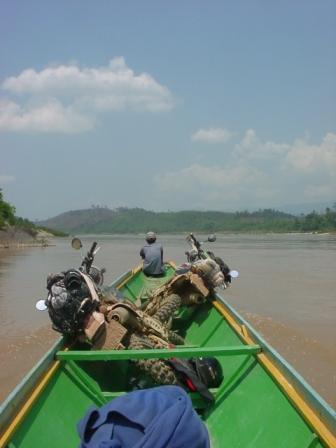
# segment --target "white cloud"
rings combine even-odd
[[[42,105],[33,107],[22,107],[16,103],[11,101],[0,101],[0,131],[7,131],[48,132],[59,132],[72,134],[92,129],[93,125],[93,121],[86,117],[82,116],[70,107],[66,108],[56,100],[49,100]]]
[[[232,148],[231,154],[225,154],[225,160],[215,166],[211,165],[193,164],[179,170],[167,172],[155,177],[154,182],[168,206],[172,206],[169,201],[181,200],[179,206],[185,208],[201,207],[210,209],[218,209],[246,207],[265,207],[298,202],[306,202],[319,200],[328,201],[333,201],[336,193],[336,134],[330,133],[326,134],[321,143],[316,145],[311,145],[307,139],[298,139],[291,144],[268,141],[264,142],[258,138],[256,132],[250,128],[245,134],[241,141]]]
[[[4,184],[9,183],[15,180],[16,179],[12,176],[8,175],[1,175],[0,173],[0,184]]]
[[[258,197],[264,199],[268,199],[269,191],[267,187],[270,181],[267,175],[261,171],[247,166],[206,166],[198,164],[194,164],[178,171],[165,173],[161,176],[157,175],[154,180],[156,185],[162,194],[173,195],[175,201],[180,196],[175,193],[181,193],[180,197],[187,208],[203,206],[203,208],[222,209],[228,206],[234,206],[237,202],[242,200],[249,201]]]
[[[324,174],[336,177],[336,134],[332,133],[327,133],[320,145],[312,145],[305,139],[297,139],[287,153],[286,158],[286,167],[290,167],[297,171],[307,175],[312,174],[318,170],[324,172]]]
[[[130,110],[134,111],[157,112],[168,110],[174,106],[174,101],[170,92],[166,87],[161,85],[150,75],[146,73],[136,74],[127,66],[123,58],[114,58],[106,67],[92,68],[81,68],[74,64],[49,67],[39,71],[32,69],[24,70],[21,74],[5,79],[1,86],[4,91],[13,98],[3,100],[1,105],[0,130],[5,131],[64,132],[82,132],[93,128],[97,114],[110,111]]]
[[[234,152],[235,157],[245,160],[260,159],[269,160],[277,157],[281,157],[285,154],[290,150],[291,146],[287,144],[281,144],[270,141],[263,142],[256,136],[256,131],[252,129],[248,129],[245,133],[244,137],[239,143],[235,145]]]
[[[234,134],[231,132],[225,129],[221,128],[211,128],[207,129],[200,129],[194,133],[191,137],[192,141],[198,142],[215,144],[218,143],[224,143],[230,140]]]

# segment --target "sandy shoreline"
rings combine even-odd
[[[10,241],[11,242],[4,241],[0,241],[0,250],[13,249],[21,249],[31,247],[48,247],[53,245],[55,244],[46,243],[38,241],[24,242],[18,241],[14,242]]]
[[[17,249],[31,247],[46,247],[52,245],[54,245],[53,240],[53,235],[47,232],[41,230],[34,236],[27,231],[13,227],[9,227],[8,229],[4,230],[0,230],[0,249]]]

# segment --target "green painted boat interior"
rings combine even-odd
[[[168,352],[155,350],[103,351],[98,352],[71,350],[57,352],[56,357],[61,363],[46,385],[23,420],[15,430],[8,443],[8,447],[50,447],[76,447],[79,443],[76,427],[77,422],[83,417],[90,406],[99,406],[119,395],[131,390],[131,380],[136,375],[135,368],[128,360],[139,356],[164,358],[164,354],[187,357],[211,354],[217,357],[221,364],[224,375],[223,383],[216,389],[211,389],[216,399],[210,408],[196,392],[190,394],[195,408],[208,429],[212,447],[305,448],[321,447],[325,446],[304,420],[276,383],[259,362],[256,355],[261,350],[258,345],[248,346],[242,341],[222,315],[210,302],[201,306],[182,310],[174,320],[174,327],[185,339],[186,345]],[[147,279],[140,270],[128,277],[120,289],[125,296],[134,301],[149,294],[151,289],[155,288],[174,275],[173,267],[168,267],[165,278]]]

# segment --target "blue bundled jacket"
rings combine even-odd
[[[84,418],[78,423],[77,428],[81,441],[80,448],[186,448],[210,448],[208,433],[206,427],[192,407],[191,401],[186,393],[182,388],[175,386],[163,386],[150,389],[134,391],[117,398],[100,408],[94,407],[88,410]]]

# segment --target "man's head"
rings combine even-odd
[[[154,232],[150,231],[146,234],[146,239],[147,243],[149,243],[150,244],[155,242],[156,240],[156,234]]]

